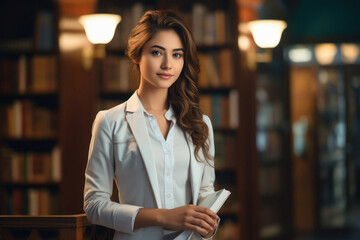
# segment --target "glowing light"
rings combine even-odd
[[[247,51],[250,47],[250,41],[248,36],[244,35],[240,35],[238,38],[238,43],[239,49],[241,49],[243,51]]]
[[[79,33],[61,33],[59,38],[59,42],[60,48],[64,51],[72,51],[76,50],[81,49],[86,45],[90,45],[89,41],[86,38],[83,34]]]
[[[259,47],[264,48],[273,48],[277,46],[279,44],[283,30],[285,29],[287,25],[284,21],[280,20],[256,20],[248,23],[249,25],[250,30],[253,35],[255,42]]]
[[[334,60],[335,54],[336,56],[337,49],[336,45],[331,43],[326,43],[322,44],[319,44],[315,45],[315,55],[318,62],[322,65],[327,65],[331,64]]]
[[[84,15],[79,18],[79,22],[84,26],[87,37],[92,44],[106,44],[112,40],[117,24],[121,21],[121,17],[119,15],[111,14],[92,14],[88,15]]]
[[[312,58],[312,50],[306,47],[296,47],[288,51],[288,56],[291,61],[295,63],[303,63],[310,62]]]
[[[346,43],[344,43],[340,45],[340,49],[342,56],[342,61],[345,63],[355,63],[358,57],[360,51],[358,45],[354,44]]]

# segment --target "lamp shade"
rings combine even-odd
[[[260,47],[263,48],[273,48],[277,46],[280,41],[283,30],[285,29],[287,25],[285,21],[279,20],[254,20],[256,21],[251,21],[247,24],[249,24],[249,28],[254,38],[255,43]]]
[[[84,15],[79,18],[79,22],[83,25],[85,29],[86,35],[89,41],[94,44],[106,44],[112,40],[117,24],[121,21],[121,17],[119,15],[111,14],[91,14],[87,15]]]

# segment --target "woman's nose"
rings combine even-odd
[[[171,60],[169,56],[164,56],[163,61],[161,67],[163,69],[170,69],[172,68],[172,64]]]

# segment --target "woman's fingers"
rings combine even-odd
[[[163,220],[161,225],[168,229],[179,230],[189,230],[198,232],[202,235],[205,236],[209,235],[214,232],[218,225],[218,216],[214,212],[207,208],[191,205],[181,207],[167,210],[163,209],[162,211],[165,215],[160,219],[164,219]]]
[[[218,218],[217,214],[212,211],[209,209],[205,207],[197,206],[193,206],[195,207],[199,210],[198,211],[202,212],[206,214],[212,218],[216,220],[218,219]]]
[[[215,213],[210,210],[206,208],[195,206],[194,207],[195,212],[192,216],[192,220],[190,220],[194,228],[193,230],[198,232],[204,236],[208,235],[208,233],[212,233],[217,227],[217,221],[218,217]]]
[[[208,214],[201,212],[194,212],[196,213],[192,216],[196,219],[197,219],[200,225],[205,223],[210,226],[216,226],[214,225],[218,222],[213,218],[208,215]]]

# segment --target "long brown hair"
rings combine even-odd
[[[171,29],[175,31],[181,39],[184,49],[184,65],[181,74],[175,83],[169,88],[168,95],[169,102],[172,106],[176,115],[178,124],[190,135],[192,141],[195,146],[195,154],[197,161],[202,161],[199,156],[199,152],[201,148],[206,161],[214,159],[209,152],[209,130],[207,125],[204,121],[199,104],[198,75],[200,70],[196,47],[190,32],[181,18],[173,12],[168,10],[151,10],[146,12],[135,27],[130,34],[128,41],[128,47],[126,52],[134,64],[138,65],[140,61],[142,49],[146,42],[148,42],[158,31],[163,30]]]

